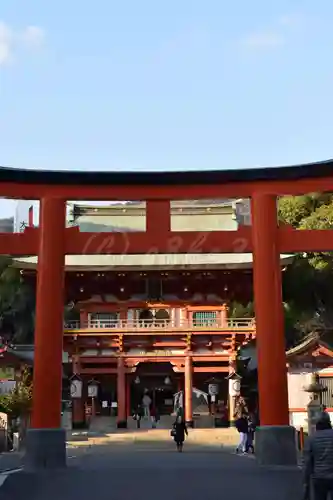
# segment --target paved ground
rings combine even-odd
[[[6,453],[0,454],[0,474],[6,471],[19,468],[22,466],[23,462],[23,455],[22,453],[14,452],[8,452],[10,453]]]
[[[296,500],[301,497],[300,472],[296,469],[263,470],[257,467],[254,459],[234,455],[227,451],[215,448],[210,449],[188,443],[183,454],[179,454],[172,448],[158,449],[158,442],[155,448],[145,447],[142,443],[138,446],[131,443],[123,443],[73,448],[69,449],[69,466],[67,470],[38,476],[22,472],[10,475],[0,490],[0,500],[73,500],[77,498],[84,500],[95,498],[99,500],[145,500],[149,496],[164,500],[197,500],[222,498],[236,500],[247,500],[251,498],[258,500]]]

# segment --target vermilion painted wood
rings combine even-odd
[[[0,196],[17,199],[39,199],[46,196],[70,200],[117,200],[121,201],[136,200],[145,200],[152,199],[159,200],[206,199],[237,198],[249,198],[255,193],[282,195],[299,195],[314,192],[333,192],[333,176],[319,178],[281,181],[242,182],[206,185],[177,185],[149,186],[118,186],[93,186],[67,185],[57,184],[53,185],[43,184],[37,185],[28,183],[24,184],[0,182]]]
[[[258,363],[258,378],[260,414],[261,425],[289,425],[288,391],[287,382],[283,308],[280,261],[277,240],[277,224],[276,201],[274,196],[258,194],[252,199],[253,231],[254,260],[253,265],[254,295],[256,318],[256,329],[257,335],[256,340]]]
[[[36,302],[35,341],[33,379],[33,394],[32,427],[36,429],[48,429],[61,428],[62,361],[63,355],[63,320],[64,298],[64,266],[65,202],[57,199],[48,199],[41,201],[41,226],[39,242],[39,257]]]
[[[110,254],[189,253],[197,254],[204,253],[249,253],[253,251],[251,227],[241,227],[238,231],[184,232],[172,232],[168,233],[158,232],[151,234],[145,232],[131,233],[80,233],[77,228],[70,228],[66,229],[65,245],[67,254],[80,255],[87,254],[91,255]],[[333,230],[298,230],[284,226],[278,229],[278,246],[280,254],[327,251],[333,249]],[[0,233],[0,253],[4,255],[21,256],[38,254],[38,246],[39,228],[26,228],[24,233]]]

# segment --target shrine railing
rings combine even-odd
[[[255,330],[255,318],[237,318],[225,319],[215,318],[217,319],[187,320],[158,320],[154,319],[150,320],[89,320],[85,322],[75,321],[65,322],[64,327],[65,331],[72,330],[114,330],[126,332],[127,331],[166,331],[196,331],[219,330],[223,331],[230,330]]]

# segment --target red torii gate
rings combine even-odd
[[[289,418],[280,266],[279,253],[307,252],[333,250],[333,232],[329,230],[299,230],[277,225],[276,197],[280,195],[333,191],[333,161],[281,168],[191,172],[95,172],[37,171],[0,168],[0,196],[12,198],[41,200],[39,228],[27,228],[20,234],[0,234],[1,254],[20,255],[38,255],[37,298],[36,311],[34,379],[32,426],[28,436],[27,451],[28,464],[33,467],[49,467],[65,465],[65,433],[61,429],[61,397],[63,330],[64,261],[66,254],[183,253],[252,252],[257,336],[258,370],[261,427],[257,439],[257,454],[260,462],[268,464],[296,463],[294,429],[289,426]],[[251,198],[252,227],[241,227],[238,231],[190,232],[172,232],[170,228],[170,199],[199,199],[234,198]],[[66,200],[90,200],[147,200],[146,231],[135,233],[80,233],[77,228],[65,228]]]

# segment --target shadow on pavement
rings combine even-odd
[[[98,445],[85,444],[87,446],[71,447],[68,451],[68,468],[64,471],[54,471],[47,473],[32,474],[22,472],[11,475],[0,490],[0,500],[73,500],[77,498],[81,500],[90,500],[96,497],[100,500],[144,500],[149,495],[157,496],[159,500],[196,500],[222,498],[236,500],[296,500],[301,497],[301,474],[298,468],[277,468],[268,470],[258,467],[254,459],[233,454],[231,446],[215,446],[189,441],[185,443],[184,453],[178,453],[170,436],[170,441],[143,441],[139,443],[114,441]]]

